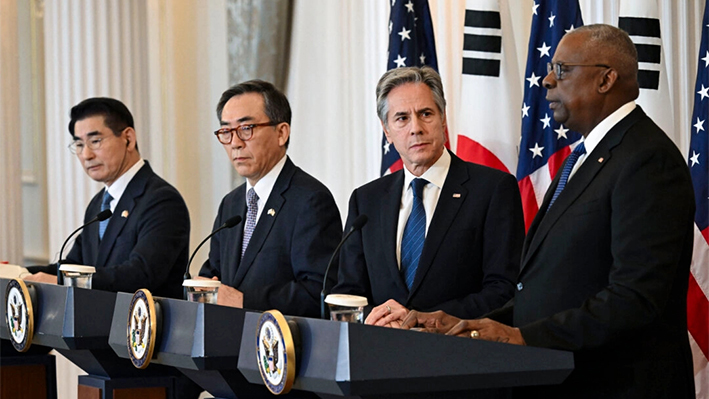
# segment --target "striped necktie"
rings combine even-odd
[[[411,183],[413,194],[413,206],[405,227],[402,239],[401,250],[401,272],[408,288],[411,289],[419,262],[425,239],[426,219],[426,215],[423,203],[423,188],[429,182],[424,179],[416,178]]]
[[[573,151],[568,157],[561,174],[559,182],[557,187],[547,209],[547,213],[551,207],[567,184],[570,174],[579,157],[586,153],[585,147],[582,141]]]

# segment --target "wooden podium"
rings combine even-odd
[[[33,284],[37,293],[34,336],[30,350],[36,345],[54,349],[89,374],[79,377],[79,399],[111,399],[141,397],[160,399],[173,397],[175,376],[180,374],[171,368],[156,368],[150,371],[136,369],[129,360],[118,357],[109,346],[108,341],[116,298],[116,293],[48,284]],[[4,340],[10,339],[4,315],[0,327],[0,337]],[[18,353],[13,350],[12,356],[3,350],[2,356],[4,365],[6,356],[24,358],[25,353]],[[0,292],[4,302],[5,290],[9,280],[0,279]],[[56,393],[56,384],[53,389]]]

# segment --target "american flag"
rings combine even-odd
[[[545,99],[546,91],[542,86],[542,81],[547,74],[546,65],[551,59],[562,36],[567,32],[583,24],[578,1],[558,0],[538,0],[532,7],[532,25],[529,43],[524,86],[524,93],[522,109],[522,131],[517,170],[517,177],[522,199],[526,229],[528,229],[538,210],[545,193],[558,169],[582,136],[574,132],[555,122],[548,103]]]
[[[693,348],[697,397],[709,397],[709,368],[707,364],[709,356],[709,285],[709,135],[707,131],[709,126],[709,19],[709,0],[705,6],[702,28],[702,33],[695,89],[695,103],[691,122],[692,130],[688,158],[688,162],[694,186],[696,206],[694,250],[688,292],[688,328],[693,341]]]
[[[438,71],[433,26],[429,6],[427,0],[391,0],[390,18],[388,27],[389,33],[388,60],[387,70],[401,67],[428,65]],[[398,153],[394,147],[387,142],[386,137],[382,133],[382,153],[381,176],[402,169],[402,162]]]

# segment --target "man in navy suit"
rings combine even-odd
[[[293,164],[286,154],[290,136],[291,110],[287,98],[270,83],[258,80],[252,80],[236,85],[224,92],[217,106],[217,114],[221,128],[214,133],[224,148],[236,171],[247,181],[225,196],[220,205],[214,226],[219,227],[228,219],[237,215],[242,217],[242,224],[212,237],[209,258],[202,266],[199,276],[221,280],[217,303],[257,310],[277,309],[286,314],[318,317],[319,313],[319,295],[328,261],[338,243],[342,233],[340,214],[331,194],[323,184]]]
[[[332,292],[365,296],[373,307],[365,323],[397,327],[410,310],[442,310],[460,317],[477,317],[506,303],[513,294],[513,281],[517,272],[524,231],[520,194],[514,177],[500,171],[463,161],[445,149],[446,135],[445,100],[440,76],[430,67],[392,69],[383,75],[377,86],[378,114],[387,139],[401,155],[405,169],[378,179],[355,190],[350,199],[347,227],[360,215],[367,215],[369,222],[346,242],[340,255],[340,268],[338,284]]]
[[[86,211],[84,221],[88,222],[104,209],[110,209],[114,214],[106,221],[89,225],[78,235],[70,252],[62,263],[90,265],[97,267],[91,285],[95,289],[130,292],[147,287],[154,295],[178,298],[182,296],[181,280],[187,262],[190,224],[187,207],[178,191],[153,172],[149,164],[140,157],[132,114],[124,104],[112,98],[90,98],[71,108],[69,130],[73,140],[70,149],[75,153],[89,177],[106,185],[91,201]],[[56,276],[39,271],[25,280],[56,283]]]
[[[573,398],[694,398],[693,366],[687,331],[686,302],[690,263],[692,256],[695,201],[687,163],[673,143],[634,101],[638,96],[638,53],[627,33],[608,25],[588,25],[566,34],[559,43],[543,83],[556,120],[584,136],[578,158],[570,156],[552,183],[526,237],[514,300],[480,320],[459,320],[443,314],[411,314],[404,327],[420,325],[451,334],[481,339],[574,351],[575,369],[562,385],[520,389],[520,397]]]

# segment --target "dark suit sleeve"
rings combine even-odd
[[[506,174],[493,189],[493,194],[489,202],[484,223],[482,237],[483,241],[482,270],[482,289],[478,292],[471,293],[464,297],[444,302],[427,311],[442,310],[447,313],[466,318],[478,317],[497,308],[502,306],[514,296],[514,282],[519,271],[519,266],[524,235],[524,225],[522,212],[521,199],[516,181],[513,176]]]
[[[365,258],[362,239],[362,230],[353,233],[343,245],[340,254],[338,279],[337,284],[332,291],[334,293],[355,295],[367,297],[369,305],[374,303],[371,293],[370,281]],[[345,232],[350,229],[354,220],[360,215],[358,204],[358,195],[359,191],[355,190],[352,194],[349,201],[348,215],[345,227]]]
[[[178,258],[187,249],[189,242],[189,215],[185,204],[178,192],[168,185],[162,185],[143,196],[140,201],[146,201],[146,205],[142,213],[130,216],[138,218],[135,243],[128,242],[124,243],[116,242],[113,251],[120,251],[124,245],[128,248],[133,245],[127,260],[118,264],[110,264],[97,270],[92,283],[95,288],[104,290],[132,292],[138,287],[143,287],[153,291],[164,285],[176,263],[180,263],[184,267],[185,261],[178,262]]]
[[[530,345],[572,350],[597,348],[620,336],[632,340],[632,334],[641,332],[643,328],[657,321],[671,301],[686,301],[687,267],[681,259],[683,253],[691,252],[694,203],[686,164],[678,162],[678,157],[666,148],[651,148],[623,158],[623,168],[619,171],[617,180],[609,182],[611,218],[610,223],[611,232],[610,249],[612,257],[607,286],[583,302],[582,306],[569,309],[520,327],[524,340]],[[610,265],[598,265],[599,270],[607,269]],[[549,290],[558,289],[551,280]],[[567,215],[580,218],[584,215]],[[595,237],[584,237],[591,241]]]
[[[326,266],[341,236],[342,226],[339,211],[330,193],[325,190],[312,191],[295,220],[291,239],[290,260],[293,278],[284,284],[267,284],[257,287],[241,286],[244,296],[244,309],[266,309],[277,308],[286,314],[297,315],[319,315],[319,298]],[[334,277],[337,272],[337,265],[330,271]]]

